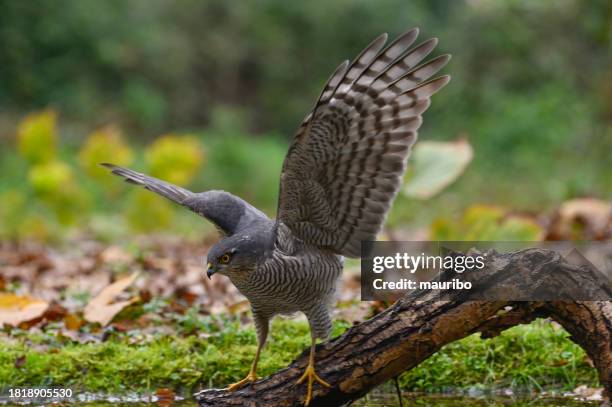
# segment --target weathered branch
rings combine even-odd
[[[405,371],[413,368],[445,345],[476,332],[481,332],[484,337],[491,337],[512,326],[529,322],[538,317],[549,317],[561,324],[570,334],[572,339],[584,349],[592,360],[608,397],[612,394],[612,302],[600,301],[583,302],[571,301],[531,302],[507,301],[472,301],[469,293],[459,290],[446,292],[441,302],[439,293],[428,291],[414,292],[398,301],[391,307],[371,319],[351,328],[339,337],[317,346],[317,371],[322,378],[333,385],[331,389],[316,385],[312,406],[336,406],[361,397],[374,387]],[[487,268],[478,272],[478,279],[473,281],[483,289],[493,291],[505,287],[521,287],[528,292],[530,286],[539,288],[545,282],[560,290],[570,290],[578,284],[584,289],[597,289],[599,282],[590,270],[569,264],[555,252],[539,249],[530,249],[506,254],[488,253]],[[307,363],[307,353],[305,352],[288,367],[233,393],[222,390],[206,390],[196,395],[200,406],[294,406],[302,404],[305,392],[296,383]]]

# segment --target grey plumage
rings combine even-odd
[[[245,201],[227,192],[214,190],[198,193],[194,193],[183,188],[135,171],[107,163],[102,163],[102,165],[110,169],[113,174],[123,177],[126,182],[141,186],[185,207],[204,217],[214,224],[223,235],[229,236],[263,222],[271,222],[269,218],[262,212]]]
[[[410,150],[422,121],[421,114],[429,107],[430,97],[451,80],[448,76],[428,80],[447,63],[451,56],[444,55],[422,63],[438,42],[432,38],[411,49],[419,30],[413,29],[402,35],[384,49],[386,34],[377,38],[351,63],[343,62],[330,77],[312,110],[304,119],[293,140],[282,167],[277,219],[273,220],[243,200],[223,191],[192,192],[149,176],[106,163],[112,172],[184,206],[213,222],[225,236],[208,254],[209,274],[220,273],[226,275],[251,302],[258,337],[259,347],[251,372],[238,386],[253,380],[260,351],[267,337],[269,320],[275,315],[300,311],[306,314],[310,324],[313,340],[309,369],[314,363],[314,339],[328,336],[331,328],[329,309],[342,268],[342,256],[359,257],[361,241],[374,240],[380,230],[401,182]],[[301,380],[308,375],[309,384],[306,405],[310,401],[313,379],[327,385],[311,368]]]

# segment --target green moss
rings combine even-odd
[[[158,336],[136,345],[139,333],[113,335],[105,342],[83,344],[71,343],[60,346],[56,338],[43,335],[25,335],[14,341],[0,342],[0,383],[18,386],[69,386],[76,389],[114,393],[128,391],[147,391],[162,387],[191,391],[197,386],[222,386],[239,379],[245,374],[256,350],[256,340],[253,328],[241,328],[237,322],[229,322],[220,333],[199,332],[200,336]],[[545,322],[538,322],[531,325],[516,327],[505,332],[498,338],[483,340],[474,335],[449,345],[415,369],[402,375],[401,384],[404,389],[435,391],[448,388],[463,388],[475,386],[513,386],[572,388],[579,384],[595,385],[597,381],[595,370],[587,365],[582,349],[568,340],[566,332]],[[270,340],[262,355],[259,374],[265,376],[286,365],[302,353],[309,344],[308,325],[304,322],[280,319],[274,322]],[[348,327],[347,323],[337,322],[334,329],[335,336]],[[15,361],[22,355],[26,356],[24,365],[16,369]]]
[[[442,391],[451,388],[481,387],[485,388],[498,387],[508,387],[533,389],[552,388],[571,390],[580,384],[597,385],[597,375],[595,369],[589,366],[585,352],[577,345],[569,340],[569,336],[565,330],[544,320],[538,320],[531,324],[518,326],[503,332],[499,337],[483,340],[476,334],[448,345],[416,368],[402,375],[400,381],[403,387],[411,390]]]

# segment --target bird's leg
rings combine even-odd
[[[234,391],[247,384],[253,382],[257,379],[256,371],[258,362],[263,344],[259,343],[255,358],[252,364],[249,372],[245,378],[239,381],[228,386],[227,391]]]
[[[316,381],[321,384],[327,387],[331,387],[331,385],[319,377],[316,373],[314,364],[315,356],[315,352],[316,338],[315,334],[311,331],[311,336],[312,340],[308,364],[303,374],[297,382],[297,384],[300,384],[307,380],[307,392],[305,401],[303,406],[308,406],[312,398],[313,383]]]
[[[268,331],[268,319],[262,317],[254,312],[254,320],[257,333],[258,345],[255,357],[253,361],[249,372],[245,378],[239,381],[228,386],[227,391],[234,391],[247,384],[253,382],[257,379],[256,371],[261,351],[266,342]]]

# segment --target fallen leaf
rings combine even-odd
[[[151,301],[152,297],[152,295],[150,291],[145,289],[141,289],[139,292],[139,296],[141,300],[143,303],[147,303]]]
[[[113,322],[112,327],[115,329],[120,332],[125,332],[136,329],[140,326],[138,326],[136,321],[124,320],[121,321]]]
[[[75,331],[79,330],[84,323],[84,322],[78,315],[74,314],[70,314],[65,316],[63,320],[64,322],[65,327],[69,330]]]
[[[26,361],[26,356],[24,355],[20,355],[22,356],[17,357],[14,363],[14,367],[19,369],[20,368],[24,366]]]
[[[156,390],[156,396],[159,398],[169,398],[174,399],[175,395],[173,391],[171,389],[167,388],[160,388]]]
[[[186,312],[187,308],[185,307],[186,306],[175,301],[174,301],[169,304],[168,309],[171,313],[172,312],[183,315]]]
[[[87,322],[98,323],[105,327],[122,309],[138,300],[138,297],[123,301],[113,302],[119,294],[120,294],[136,280],[138,273],[134,274],[116,281],[102,290],[98,295],[89,302],[84,311],[84,317]]]
[[[181,298],[189,305],[191,306],[198,299],[198,295],[184,289],[179,289],[176,294]]]
[[[166,388],[161,388],[156,390],[155,394],[157,398],[158,405],[163,406],[167,406],[172,405],[175,399],[175,395],[174,392],[170,389]]]
[[[210,315],[220,315],[225,314],[229,311],[228,310],[227,306],[223,303],[219,301],[215,301],[209,306],[208,310],[207,310]]]
[[[573,393],[582,398],[586,400],[593,401],[599,401],[603,400],[603,388],[592,388],[585,385],[581,385],[574,389]]]
[[[137,324],[142,330],[151,326],[155,326],[154,324],[162,320],[162,317],[159,315],[151,313],[146,313],[137,318],[136,321]]]
[[[18,329],[23,330],[28,330],[36,326],[42,321],[43,317],[42,316],[32,320],[21,322],[17,325]]]
[[[243,300],[238,302],[237,302],[227,306],[227,310],[233,315],[236,315],[240,313],[249,311],[250,309],[250,302],[247,300]]]
[[[548,240],[604,240],[612,235],[612,203],[605,201],[592,198],[577,198],[563,203],[554,215],[546,235]]]
[[[133,256],[128,253],[118,246],[110,246],[102,251],[100,254],[100,260],[105,263],[110,263],[127,264],[133,261]]]
[[[49,305],[47,302],[29,297],[25,296],[19,296],[8,293],[0,293],[0,325],[5,324],[16,326],[22,323],[34,320],[41,317],[45,312]]]
[[[465,137],[453,142],[431,141],[417,143],[413,151],[408,170],[404,183],[403,193],[408,197],[420,199],[428,199],[439,193],[458,178],[464,171],[473,158],[473,149]]]
[[[53,300],[44,314],[44,318],[48,321],[58,321],[65,317],[69,312],[62,306]]]

